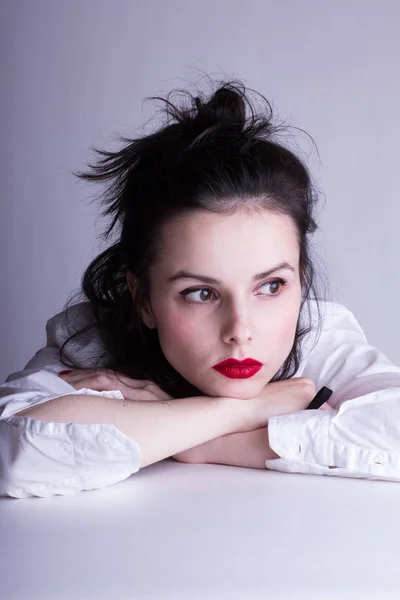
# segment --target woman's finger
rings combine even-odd
[[[62,371],[59,376],[76,389],[86,388],[98,391],[104,391],[119,390],[126,399],[135,400],[151,401],[168,400],[173,398],[151,381],[134,379],[110,369],[100,368],[102,369],[77,369],[67,372]]]
[[[76,369],[68,373],[63,374],[59,373],[58,375],[68,383],[77,389],[84,388],[84,387],[98,391],[101,391],[100,388],[107,389],[107,385],[105,388],[105,383],[104,378],[100,381],[94,370]]]
[[[334,410],[326,401],[325,403],[321,405],[320,410]]]

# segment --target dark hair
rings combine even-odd
[[[111,369],[135,379],[152,381],[174,398],[204,394],[180,375],[165,358],[159,342],[157,330],[147,328],[140,319],[138,308],[145,305],[149,297],[149,268],[158,255],[161,226],[170,218],[202,211],[230,215],[238,209],[267,210],[290,216],[295,224],[300,251],[300,275],[302,298],[294,344],[288,357],[271,381],[287,379],[295,375],[301,360],[301,340],[317,323],[302,324],[304,307],[308,306],[307,299],[313,297],[320,313],[314,267],[308,235],[317,230],[314,214],[317,198],[308,168],[293,152],[274,140],[284,127],[273,123],[271,105],[265,97],[256,92],[263,102],[263,109],[257,112],[243,83],[239,81],[221,82],[207,100],[202,93],[193,94],[184,90],[171,91],[166,98],[151,97],[164,103],[165,123],[153,133],[132,139],[121,137],[124,146],[116,152],[92,149],[100,155],[96,164],[88,165],[90,171],[74,173],[78,177],[87,181],[109,182],[100,202],[106,207],[102,213],[104,217],[113,216],[112,221],[102,235],[106,240],[118,225],[118,239],[90,263],[83,275],[79,296],[90,303],[94,316],[93,323],[69,337],[61,349],[76,336],[96,328],[106,350],[102,356],[94,357],[93,366]],[[126,271],[132,272],[137,282],[134,302],[127,284]],[[170,99],[175,92],[189,98],[189,103],[175,104]],[[87,363],[83,365],[61,361],[71,368],[88,368]],[[77,299],[76,294],[64,307],[68,307]],[[311,320],[310,307],[307,316]]]

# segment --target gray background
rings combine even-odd
[[[105,224],[99,217],[99,205],[88,203],[101,189],[76,180],[69,171],[81,169],[92,157],[90,146],[115,148],[114,134],[135,134],[154,112],[156,105],[142,99],[199,81],[202,71],[218,77],[233,76],[267,96],[277,109],[277,116],[311,134],[319,149],[319,157],[307,136],[292,129],[293,140],[307,159],[321,193],[320,231],[314,238],[328,272],[333,299],[345,304],[357,317],[370,341],[400,365],[398,296],[400,280],[397,263],[400,252],[398,190],[398,142],[400,134],[399,107],[400,4],[396,1],[341,0],[331,3],[314,0],[201,0],[142,0],[16,0],[2,1],[0,24],[1,98],[0,247],[1,264],[0,379],[23,367],[45,340],[45,322],[62,308],[67,296],[78,288],[84,268],[103,247],[97,237]]]

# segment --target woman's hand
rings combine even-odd
[[[313,380],[305,377],[297,377],[286,380],[268,383],[255,398],[248,400],[254,406],[254,412],[251,416],[253,422],[247,430],[252,430],[267,425],[269,418],[299,411],[306,409],[316,394],[316,388]],[[321,408],[326,409],[330,409],[329,404],[325,403]]]
[[[59,376],[76,389],[88,388],[97,391],[104,391],[119,390],[127,400],[140,401],[156,401],[173,399],[172,397],[162,390],[153,382],[146,380],[140,380],[134,379],[110,369],[101,368],[99,369],[75,369],[66,374],[59,374]]]

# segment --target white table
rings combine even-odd
[[[99,490],[49,498],[0,499],[1,564],[0,597],[4,600],[262,600],[342,599],[352,598],[386,600],[400,597],[400,483],[281,473],[216,465],[193,465],[178,463],[170,459],[145,468],[121,483]]]

